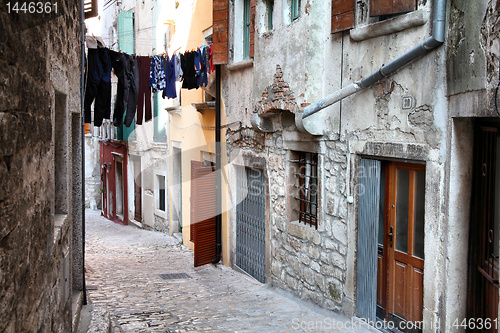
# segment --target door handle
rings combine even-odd
[[[390,241],[390,246],[392,249],[393,245],[393,238],[394,234],[393,233],[393,227],[390,227],[390,232],[388,234]]]

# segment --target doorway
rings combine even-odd
[[[133,161],[134,175],[134,219],[139,222],[142,222],[142,183],[141,162],[140,157],[136,157]]]
[[[405,322],[422,323],[423,314],[424,233],[425,191],[425,164],[378,161],[370,159],[360,159],[359,170],[358,201],[358,218],[357,315],[371,321],[384,320],[394,323],[395,328],[406,327]],[[412,331],[419,331],[418,328],[413,327]]]
[[[264,171],[245,167],[237,167],[237,197],[238,202],[236,208],[236,265],[261,283],[265,283],[265,237],[266,233],[265,222],[265,206],[266,202],[265,183]]]
[[[500,197],[500,156],[498,148],[500,144],[500,126],[498,122],[489,121],[480,123],[476,126],[475,133],[472,202],[469,243],[468,292],[468,303],[467,316],[476,322],[479,318],[483,324],[483,331],[494,332],[498,331],[499,291],[499,262],[500,246],[499,242],[500,228],[500,208],[498,204]]]

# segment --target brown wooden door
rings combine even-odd
[[[423,299],[424,242],[424,221],[425,165],[398,163],[390,163],[385,166],[384,203],[384,220],[379,232],[385,232],[380,239],[378,259],[377,294],[377,302],[382,311],[378,311],[378,316],[396,323],[403,321],[417,322],[422,321]]]
[[[191,214],[190,239],[194,244],[194,266],[196,267],[210,263],[216,256],[216,185],[216,174],[213,166],[205,167],[202,161],[191,161]]]
[[[500,141],[500,125],[491,122],[480,124],[476,129],[474,160],[472,205],[470,226],[468,288],[468,319],[478,325],[482,325],[482,331],[497,332],[499,327],[498,319],[499,301],[499,257],[500,209],[498,205],[500,197],[500,156],[498,148]],[[473,331],[472,327],[468,327],[468,331]],[[492,325],[483,325],[488,323]]]

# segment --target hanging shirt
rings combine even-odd
[[[196,77],[195,67],[194,63],[195,63],[195,52],[185,52],[181,57],[181,65],[183,73],[182,78],[183,76],[183,81],[182,88],[187,89],[194,89],[198,88]]]
[[[172,59],[169,59],[167,55],[167,59],[163,58],[163,64],[166,75],[166,83],[162,96],[163,98],[167,97],[168,98],[175,98],[177,97],[176,90],[176,84],[175,61],[175,56],[172,56]]]
[[[183,74],[181,63],[181,56],[179,52],[178,52],[172,56],[173,61],[175,69],[175,80],[179,82],[180,81]]]
[[[208,84],[207,66],[206,57],[206,51],[204,46],[201,47],[201,48],[196,51],[197,57],[196,55],[195,60],[196,73],[197,85],[200,87],[209,85]]]
[[[213,44],[210,44],[209,49],[209,64],[210,72],[215,72],[215,65],[213,63]]]
[[[159,56],[151,56],[150,76],[149,85],[154,93],[165,90],[166,84],[165,71],[163,65],[163,57]]]

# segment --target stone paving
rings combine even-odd
[[[350,319],[303,302],[258,282],[247,276],[222,265],[208,265],[198,268],[193,268],[193,253],[174,238],[164,234],[116,224],[100,216],[100,211],[86,210],[86,280],[89,301],[95,307],[106,309],[110,316],[114,332],[329,332],[354,332],[367,331]],[[172,279],[165,280],[159,275],[179,273]]]

